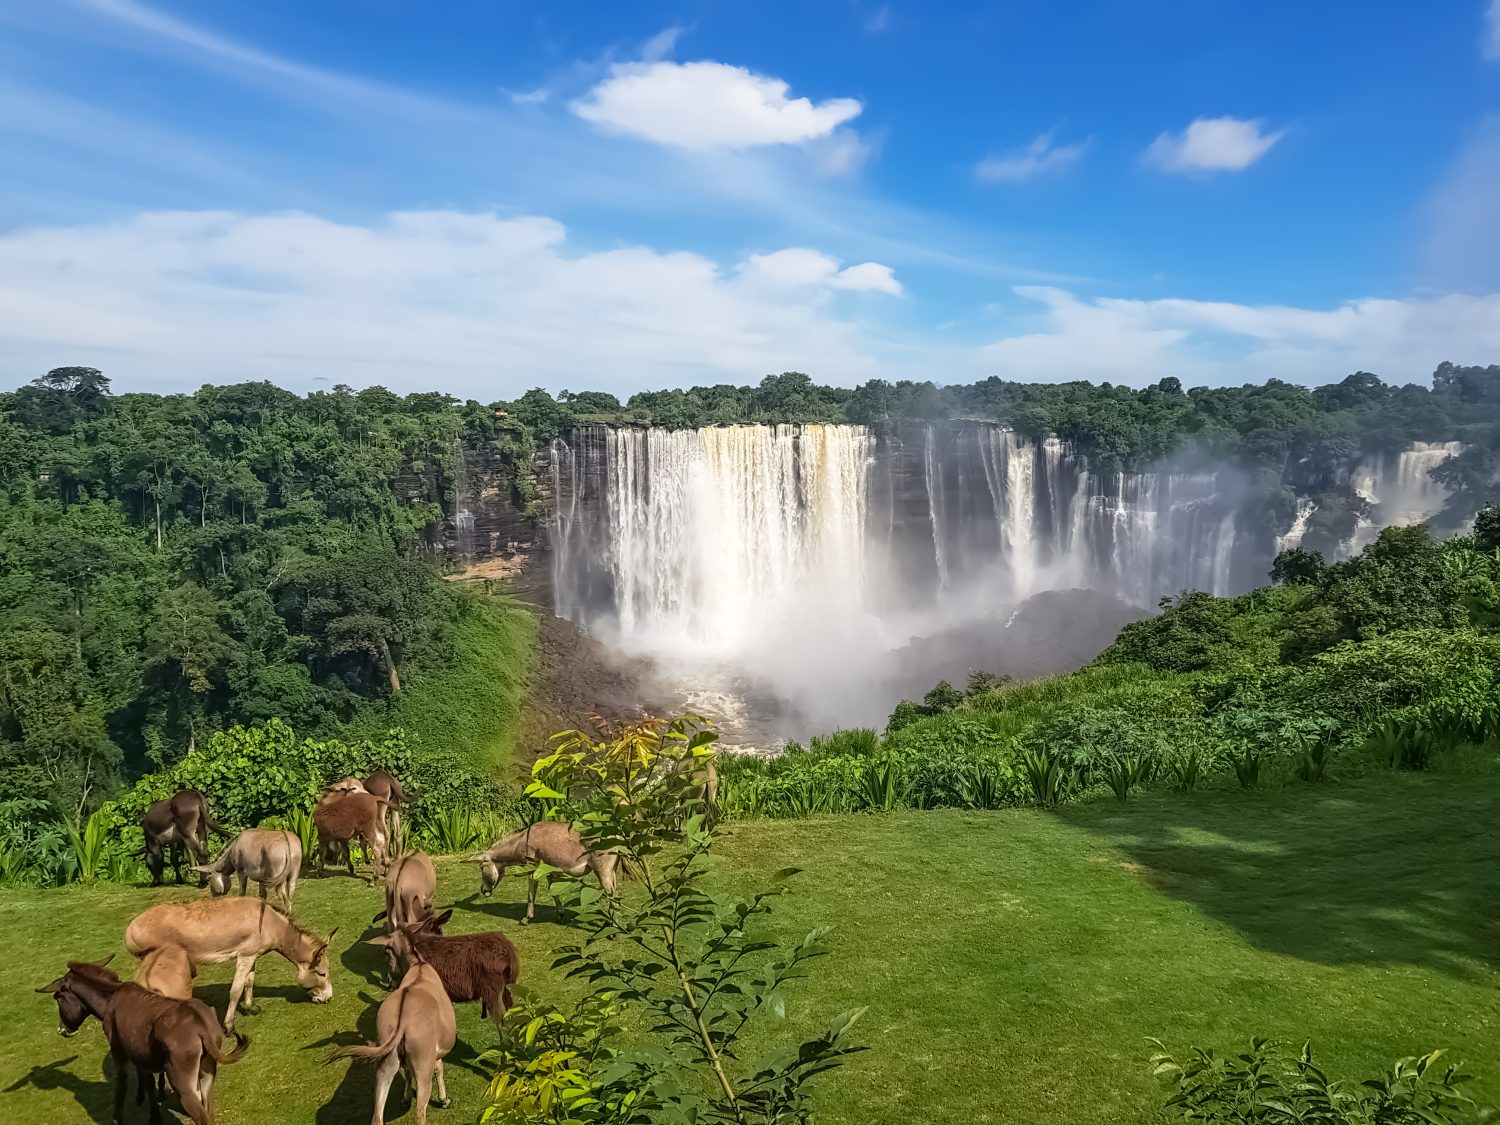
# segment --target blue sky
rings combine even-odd
[[[1190,383],[1335,379],[1362,367],[1396,380],[1422,380],[1439,361],[1500,362],[1500,0],[1284,3],[1271,0],[1011,0],[1003,3],[593,4],[515,0],[153,0],[0,0],[0,382],[12,385],[60,363],[100,365],[123,387],[187,389],[206,381],[265,377],[301,389],[339,381],[502,398],[530,386],[612,389],[753,379],[790,367],[839,384],[875,377],[1151,380],[1173,374]]]

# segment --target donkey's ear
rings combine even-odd
[[[447,924],[451,918],[453,913],[452,907],[430,920],[435,924],[441,926]]]
[[[383,910],[376,914],[372,919],[372,924],[386,918],[387,916],[387,911]]]
[[[211,874],[216,873],[216,868],[211,865],[203,865],[194,865],[192,869],[205,874]]]
[[[331,945],[338,932],[339,927],[335,927],[329,934],[324,944],[325,948]]]
[[[35,989],[35,992],[45,994],[55,994],[59,991],[63,984],[65,978],[59,977],[48,984],[42,987]]]
[[[104,958],[91,964],[101,968],[107,966],[114,958],[115,954],[111,953]]]
[[[366,939],[367,944],[384,947],[390,945],[392,939],[386,935],[380,935]]]

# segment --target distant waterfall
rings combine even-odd
[[[1432,469],[1463,451],[1463,443],[1454,441],[1438,443],[1414,442],[1406,450],[1378,455],[1367,459],[1355,470],[1350,482],[1355,491],[1376,510],[1360,524],[1345,552],[1352,554],[1374,540],[1380,527],[1409,526],[1427,521],[1441,510],[1449,495],[1448,491],[1430,475]]]
[[[1278,528],[1264,510],[1248,508],[1244,479],[1235,470],[1099,472],[1057,437],[1036,442],[1010,430],[983,424],[933,424],[874,439],[863,427],[843,425],[727,426],[689,430],[583,427],[551,447],[553,581],[557,612],[595,629],[653,647],[657,643],[732,657],[749,638],[796,635],[804,627],[823,633],[851,619],[899,642],[909,637],[914,612],[956,620],[1012,605],[1042,590],[1085,586],[1145,607],[1187,589],[1230,595],[1263,582],[1275,553],[1302,542],[1316,507],[1300,497],[1290,526]],[[1414,447],[1361,465],[1351,482],[1376,508],[1375,520],[1358,535],[1368,542],[1375,525],[1413,523],[1435,514],[1447,496],[1428,471],[1461,449],[1449,443]]]
[[[1296,503],[1296,510],[1293,522],[1288,531],[1276,537],[1275,548],[1277,554],[1300,546],[1306,534],[1312,516],[1317,510],[1317,504],[1309,498],[1299,497]]]
[[[858,608],[864,597],[869,434],[858,426],[739,426],[684,431],[590,428],[575,432],[573,445],[555,442],[550,459],[554,492],[554,583],[559,614],[596,624],[605,619],[624,638],[660,637],[701,652],[729,654],[779,606],[814,594],[830,607]]]

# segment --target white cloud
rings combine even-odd
[[[889,266],[874,262],[866,262],[840,269],[838,261],[817,251],[805,248],[788,248],[767,254],[750,256],[741,267],[741,274],[746,278],[781,286],[814,286],[854,291],[877,292],[895,296],[903,295],[903,289]]]
[[[1262,133],[1263,121],[1222,118],[1197,118],[1181,133],[1162,132],[1144,153],[1147,160],[1168,171],[1186,172],[1205,171],[1241,171],[1260,159],[1284,136],[1284,131]]]
[[[1355,370],[1370,370],[1393,382],[1425,381],[1439,361],[1486,363],[1500,355],[1500,294],[1352,301],[1328,310],[1175,299],[1153,300],[1103,299],[1083,300],[1063,289],[1019,286],[1015,293],[1044,307],[1043,325],[1040,331],[1007,337],[977,349],[977,369],[1009,378],[1049,380],[1092,379],[1143,385],[1172,374],[1187,382],[1214,385],[1276,378],[1314,384],[1334,381]]]
[[[982,181],[1014,183],[1024,181],[1044,173],[1061,170],[1075,163],[1082,157],[1091,141],[1087,140],[1069,145],[1052,145],[1056,129],[1039,136],[1026,145],[1002,155],[990,156],[980,161],[976,167],[976,174]]]
[[[1500,0],[1491,0],[1485,15],[1485,33],[1482,46],[1483,56],[1488,59],[1500,59]]]
[[[741,68],[711,61],[676,63],[660,61],[614,65],[608,77],[572,106],[577,114],[596,125],[670,146],[692,149],[744,149],[777,144],[800,144],[827,136],[862,112],[859,100],[838,97],[817,104],[804,97],[790,98],[788,83]]]
[[[849,383],[889,372],[832,299],[834,289],[900,293],[890,269],[872,262],[840,270],[834,261],[806,248],[765,255],[729,270],[704,256],[633,247],[597,252],[570,251],[563,226],[551,219],[450,212],[396,213],[371,226],[344,224],[301,213],[256,216],[218,211],[146,214],[119,224],[31,229],[0,235],[0,364],[17,381],[59,364],[84,362],[103,368],[124,385],[190,388],[202,382],[265,378],[305,388],[314,375],[362,386],[381,381],[397,389],[438,388],[483,399],[507,397],[531,385],[586,386],[617,390],[699,381],[753,381],[770,370],[809,369],[825,380]]]

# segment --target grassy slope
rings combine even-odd
[[[387,729],[399,727],[418,738],[423,746],[454,748],[472,757],[477,768],[486,771],[508,771],[525,688],[533,672],[537,624],[535,614],[511,599],[463,591],[469,602],[466,612],[455,622],[452,634],[453,653],[441,668],[422,669],[408,675],[402,692],[379,711],[363,714],[338,733],[341,738],[380,738]]]
[[[788,863],[808,868],[775,919],[788,933],[832,923],[834,955],[789,994],[788,1011],[799,1030],[846,1006],[872,1006],[861,1033],[873,1048],[825,1086],[825,1123],[985,1122],[1130,1125],[1160,1120],[1160,1095],[1145,1072],[1146,1036],[1231,1047],[1254,1034],[1310,1036],[1335,1073],[1364,1077],[1400,1054],[1449,1046],[1484,1076],[1474,1093],[1500,1102],[1500,929],[1493,887],[1500,864],[1500,778],[1457,780],[1405,776],[1263,794],[1159,795],[1048,814],[1027,810],[927,813],[739,824],[724,849],[723,878],[745,885]],[[305,882],[299,910],[313,926],[341,925],[334,1003],[316,1008],[296,994],[288,967],[272,960],[261,972],[264,1013],[244,1023],[256,1042],[246,1062],[225,1071],[219,1091],[222,1125],[364,1122],[371,1106],[368,1068],[322,1067],[323,1047],[335,1029],[372,1028],[374,950],[351,942],[377,908],[376,892],[346,878]],[[125,921],[154,896],[141,888],[104,887],[0,894],[8,940],[0,980],[7,1018],[0,1022],[0,1119],[83,1122],[105,1105],[97,1027],[69,1042],[56,1038],[52,1001],[28,991],[58,972],[64,954],[94,958],[117,948]],[[517,937],[530,986],[555,989],[545,956],[567,933],[552,922],[516,927],[524,882],[509,879],[485,909],[463,902],[455,930],[501,925]],[[439,1120],[473,1120],[483,1082],[465,1063],[492,1041],[474,1006],[464,1006],[450,1085],[457,1107]],[[445,860],[439,877],[448,895],[470,896],[473,870]],[[229,973],[211,969],[199,994],[222,1005]]]

